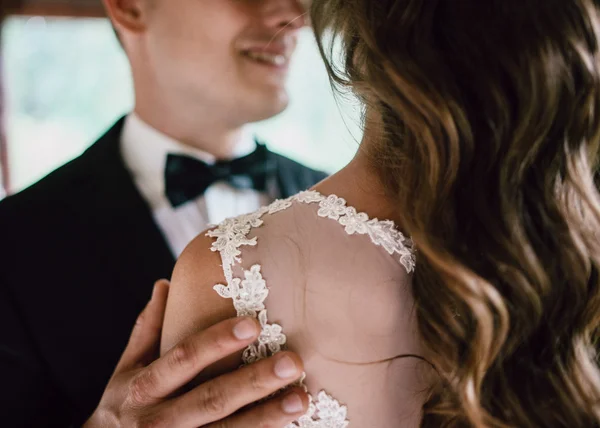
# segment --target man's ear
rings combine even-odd
[[[146,0],[102,0],[108,15],[115,29],[120,32],[125,31],[137,33],[143,31],[146,27],[146,10],[144,2]]]

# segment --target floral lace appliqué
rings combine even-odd
[[[319,206],[318,215],[322,217],[326,217],[335,220],[339,220],[342,215],[343,217],[346,213],[346,209],[345,200],[334,195],[331,195],[326,198],[320,201]]]
[[[345,226],[345,231],[349,234],[367,234],[373,243],[384,248],[391,255],[398,254],[400,257],[400,262],[404,267],[408,273],[413,272],[416,264],[415,250],[412,240],[406,238],[396,227],[394,222],[387,220],[381,221],[376,218],[370,220],[366,213],[358,213],[354,207],[347,207],[345,199],[332,195],[325,197],[316,192],[307,192],[317,194],[312,196],[311,202],[319,202],[319,209],[317,213],[319,216],[337,220],[341,225]],[[311,198],[305,195],[302,199]]]
[[[319,203],[317,214],[321,217],[338,221],[349,235],[357,234],[368,235],[373,243],[383,248],[391,255],[400,254],[400,262],[409,274],[415,267],[415,257],[412,241],[397,230],[393,222],[371,219],[364,213],[358,213],[355,208],[346,206],[346,201],[334,195],[326,197],[315,191],[304,191],[288,199],[278,200],[254,213],[228,219],[206,234],[215,239],[210,250],[220,253],[227,286],[219,283],[213,287],[221,297],[232,299],[238,316],[252,316],[259,320],[262,332],[256,342],[246,348],[242,356],[243,364],[250,364],[273,355],[285,348],[286,338],[280,325],[268,323],[268,314],[264,302],[270,292],[262,275],[260,265],[254,265],[248,270],[244,270],[244,279],[233,277],[233,265],[242,263],[240,246],[257,246],[257,237],[247,239],[252,228],[260,227],[263,223],[262,217],[267,214],[273,214],[291,207],[294,202],[310,204]],[[288,425],[286,428],[346,428],[349,424],[346,407],[322,390],[315,398],[311,398],[308,412],[297,421]],[[303,385],[304,375],[298,384]]]
[[[297,421],[286,426],[285,428],[347,428],[350,422],[346,419],[348,410],[336,400],[323,391],[318,394],[316,401],[309,404],[309,409],[306,415],[304,415]]]

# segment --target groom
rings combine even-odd
[[[150,298],[153,281],[170,276],[175,259],[195,234],[224,218],[253,210],[275,198],[291,195],[316,183],[325,176],[269,151],[249,134],[244,125],[279,114],[289,102],[285,87],[288,64],[296,43],[297,31],[305,24],[299,0],[103,0],[130,62],[135,90],[135,110],[117,123],[80,157],[62,167],[28,189],[0,203],[0,409],[0,426],[80,426],[94,411],[126,345],[137,316]]]

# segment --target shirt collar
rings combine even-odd
[[[150,204],[154,208],[166,200],[164,193],[165,186],[164,179],[164,170],[168,153],[185,155],[196,158],[208,164],[214,164],[216,160],[214,156],[204,151],[189,146],[175,140],[152,127],[132,112],[126,117],[121,136],[121,153],[126,166],[132,174],[141,191]],[[255,150],[256,143],[252,133],[246,132],[234,150],[234,158],[245,156]]]

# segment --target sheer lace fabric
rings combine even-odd
[[[239,316],[248,315],[259,319],[263,329],[258,341],[246,349],[243,355],[244,364],[249,364],[285,349],[297,351],[305,363],[306,377],[301,381],[312,397],[309,413],[287,428],[400,427],[419,426],[423,393],[426,388],[422,362],[414,358],[393,358],[402,355],[420,353],[410,286],[416,259],[411,241],[402,235],[391,222],[372,219],[348,206],[344,200],[333,195],[327,197],[309,190],[286,200],[278,201],[254,213],[226,220],[207,234],[215,239],[212,250],[220,252],[226,283],[213,287],[222,297],[231,299]]]

